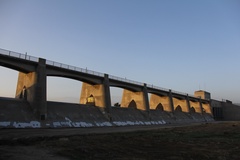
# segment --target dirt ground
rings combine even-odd
[[[10,138],[0,139],[0,160],[43,160],[60,160],[97,159],[134,160],[151,160],[155,159],[164,160],[201,160],[205,159],[224,160],[240,160],[240,122],[223,122],[221,123],[211,123],[198,125],[179,127],[162,128],[151,130],[125,132],[107,133],[96,133],[76,135],[72,135],[41,136],[42,135],[25,138]]]

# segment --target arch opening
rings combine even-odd
[[[164,111],[164,107],[163,107],[162,103],[159,103],[156,108],[156,110]]]
[[[190,113],[195,113],[196,111],[194,107],[192,106],[190,109]]]
[[[130,108],[137,109],[137,105],[135,101],[133,100],[129,103],[128,108]]]
[[[87,105],[91,105],[95,106],[95,98],[92,94],[88,97],[87,98],[86,103]]]
[[[47,76],[47,100],[49,101],[53,101],[71,103],[78,103],[79,105],[79,97],[82,86],[82,82],[80,81],[75,80],[61,77],[57,77]]]
[[[182,108],[179,104],[175,109],[175,111],[180,112],[182,112]]]
[[[121,106],[121,102],[123,91],[123,89],[118,87],[110,87],[110,94],[111,102],[111,106],[115,107],[119,107]]]
[[[15,98],[16,92],[17,83],[18,79],[18,71],[4,67],[0,66],[0,75],[2,75],[0,81],[0,97]]]

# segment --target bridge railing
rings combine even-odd
[[[99,72],[93,71],[88,69],[84,69],[79,67],[76,67],[69,65],[61,63],[48,60],[46,60],[46,64],[49,65],[57,67],[66,69],[79,72],[83,73],[87,73],[92,75],[101,76],[99,77],[104,77],[104,74]]]
[[[165,91],[169,92],[169,89],[164,88],[156,86],[151,84],[147,84],[147,87],[151,88]]]
[[[129,83],[142,86],[145,84],[143,83],[131,80],[124,78],[119,77],[111,75],[109,75],[109,79],[117,80],[120,81]]]
[[[0,50],[0,54],[7,55],[13,57],[27,60],[35,62],[38,62],[39,60],[39,58],[27,55],[28,54],[23,54],[7,50],[1,49]]]
[[[171,92],[176,94],[185,95],[185,96],[189,94],[181,92],[179,92],[179,91],[171,90]]]

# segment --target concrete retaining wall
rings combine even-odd
[[[92,127],[115,126],[138,125],[159,125],[177,123],[184,123],[205,122],[213,120],[211,116],[207,114],[193,113],[191,114],[183,112],[176,112],[172,113],[160,110],[156,110],[144,111],[132,108],[127,108],[113,107],[110,109],[110,113],[106,113],[103,108],[99,108],[94,106],[86,105],[65,103],[55,102],[47,102],[47,116],[46,120],[39,120],[37,115],[34,115],[34,113],[28,102],[24,100],[4,98],[0,98],[0,128],[48,128],[71,127]]]

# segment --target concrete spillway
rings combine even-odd
[[[48,116],[46,120],[42,120],[37,119],[37,115],[32,109],[28,102],[24,100],[5,98],[1,98],[0,101],[0,128],[48,128],[71,127],[92,127],[115,126],[138,125],[160,125],[176,123],[189,123],[200,122],[213,121],[212,117],[207,114],[191,113],[179,112],[171,113],[159,110],[150,110],[149,112],[131,108],[112,107],[109,113],[106,112],[101,108],[89,105],[74,104],[57,102],[47,102],[48,110]]]

